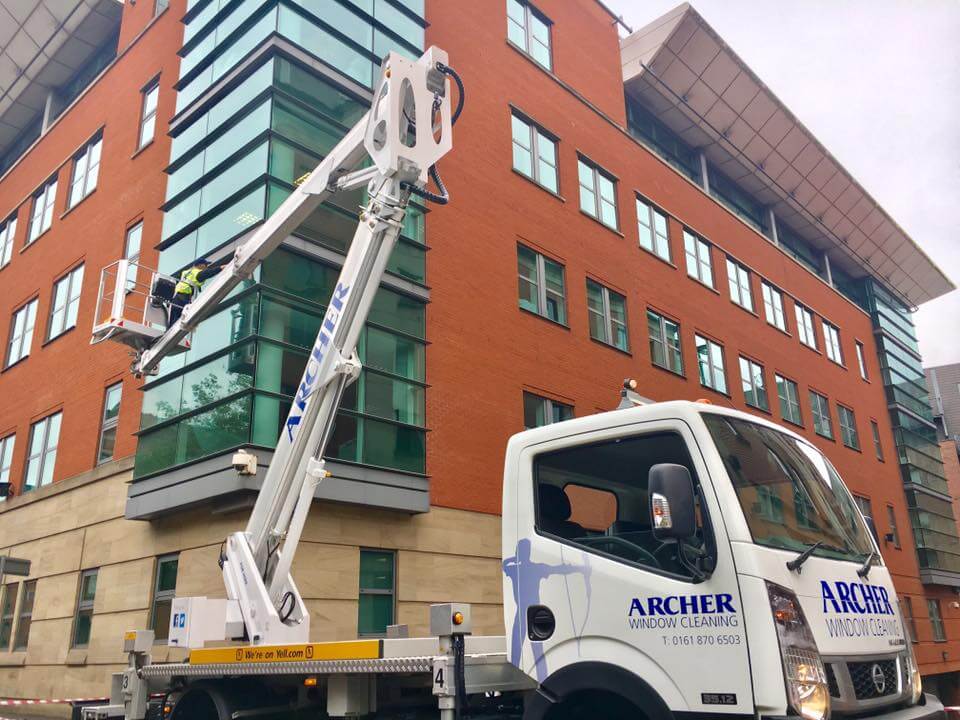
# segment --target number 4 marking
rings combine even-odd
[[[444,679],[444,671],[442,667],[438,669],[435,679],[435,684],[442,688],[445,684]]]

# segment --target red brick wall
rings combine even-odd
[[[162,171],[170,155],[166,127],[173,112],[179,58],[175,54],[182,37],[183,1],[175,2],[134,42],[152,19],[153,2],[124,5],[119,59],[0,181],[0,219],[17,211],[18,225],[12,261],[0,271],[0,338],[5,356],[13,310],[34,297],[40,298],[30,356],[0,373],[0,435],[17,434],[11,477],[17,491],[22,481],[31,423],[57,410],[64,411],[54,481],[89,470],[95,465],[105,387],[120,380],[124,383],[115,458],[134,453],[141,399],[137,383],[128,372],[130,360],[124,347],[109,342],[90,349],[89,342],[101,268],[122,256],[127,228],[143,219],[142,263],[155,268],[157,253],[152,248],[159,241],[166,176]],[[85,269],[76,328],[44,344],[54,280],[82,262]],[[66,213],[73,154],[103,127],[102,158],[96,190]],[[52,227],[28,247],[24,247],[31,209],[31,194],[56,172],[59,180]],[[137,153],[142,87],[159,73],[161,86],[155,141]]]
[[[503,3],[447,3],[429,0],[427,43],[445,48],[467,87],[467,106],[455,132],[455,149],[441,165],[453,202],[428,214],[428,273],[432,301],[428,309],[428,462],[434,504],[495,513],[500,509],[501,463],[508,436],[523,429],[521,397],[524,389],[574,403],[576,416],[616,407],[621,379],[637,378],[641,394],[655,399],[708,398],[716,404],[747,409],[739,381],[738,354],[747,355],[764,365],[773,421],[781,421],[773,375],[777,372],[799,382],[805,436],[826,452],[854,492],[870,498],[881,538],[889,531],[886,505],[894,507],[903,549],[880,542],[900,592],[912,593],[918,618],[926,613],[870,320],[866,314],[783,253],[623,132],[623,93],[615,28],[596,2],[545,0],[536,4],[553,22],[554,64],[561,83],[507,43]],[[764,322],[758,273],[840,328],[845,368]],[[518,309],[516,243],[532,247],[566,266],[568,328]],[[560,196],[556,197],[511,170],[510,103],[559,137]],[[631,355],[590,340],[585,293],[587,275],[627,296]],[[618,177],[619,235],[578,210],[577,150]],[[686,375],[683,379],[650,364],[645,313],[649,306],[680,322]],[[675,268],[639,248],[634,193],[641,193],[671,214],[670,239]],[[724,345],[730,398],[699,386],[693,333],[709,335]],[[682,222],[712,242],[716,293],[687,277],[683,257]],[[756,317],[731,302],[727,288],[724,251],[751,267]],[[808,388],[829,397],[835,442],[813,434]],[[841,445],[836,402],[855,410],[862,453]],[[869,421],[878,421],[886,463],[876,460]],[[869,380],[859,377],[854,341],[864,343]],[[926,643],[923,660],[934,664],[942,647]],[[784,298],[789,330],[795,331],[793,299]],[[590,108],[576,92],[611,115],[613,123]],[[920,619],[922,636],[929,635],[929,623]],[[823,347],[822,331],[817,320],[818,344]],[[960,652],[960,644],[951,642],[950,652]]]

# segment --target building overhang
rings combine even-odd
[[[638,99],[666,125],[693,147],[703,152],[708,162],[750,193],[811,244],[827,254],[832,265],[857,278],[872,275],[914,307],[956,289],[953,283],[718,35],[694,8],[685,3],[621,41],[622,65],[626,94]]]
[[[43,116],[48,97],[70,81],[74,76],[118,30],[123,9],[123,0],[0,0],[0,120],[0,157],[4,156],[25,130]]]

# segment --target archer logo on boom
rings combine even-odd
[[[349,286],[338,284],[333,294],[319,334],[310,356],[286,423],[288,438],[292,443],[294,433],[300,423],[309,398],[313,391],[321,365],[330,344],[346,298],[350,290]]]
[[[733,602],[733,594],[723,593],[714,594],[657,596],[648,597],[644,600],[636,597],[632,598],[628,612],[628,623],[632,629],[669,628],[737,627],[739,622]]]

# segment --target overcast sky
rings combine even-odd
[[[697,0],[691,3],[715,30],[942,269],[955,284],[960,284],[960,21],[960,0]],[[915,317],[925,366],[960,362],[960,290],[921,306]],[[680,4],[678,0],[605,0],[635,30]]]

